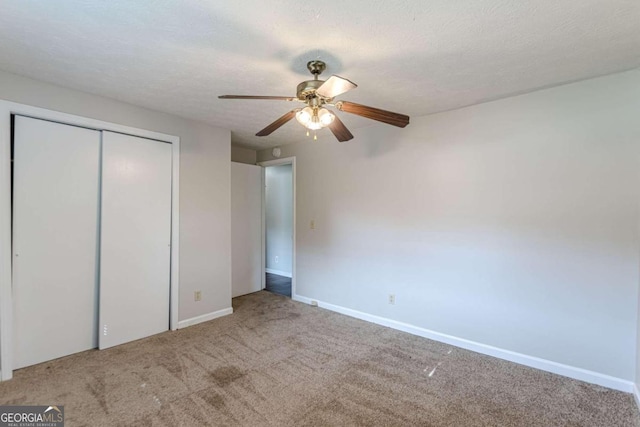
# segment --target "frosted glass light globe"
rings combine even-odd
[[[305,107],[305,108],[296,113],[296,118],[298,122],[304,126],[306,126],[311,122],[313,115],[313,110],[309,107]]]
[[[335,117],[330,111],[324,108],[321,108],[318,113],[319,120],[323,128],[329,125],[334,121]]]

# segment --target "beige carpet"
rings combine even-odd
[[[410,335],[309,306],[265,291],[234,299],[233,315],[175,332],[170,332],[103,351],[90,351],[16,371],[14,380],[0,384],[0,404],[65,404],[66,426],[84,425],[93,426],[132,425],[140,426],[271,425],[340,425],[510,426],[640,426],[640,420],[631,395],[557,376]]]

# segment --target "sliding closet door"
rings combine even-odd
[[[103,139],[101,242],[99,347],[103,349],[169,330],[171,215],[171,195],[172,151],[171,144],[104,131]]]
[[[96,347],[97,343],[97,274],[100,150],[100,132],[52,122],[16,116],[14,130],[13,237],[14,368],[16,369]]]

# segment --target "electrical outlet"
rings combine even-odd
[[[388,303],[392,305],[395,305],[395,294],[389,294],[388,299]]]
[[[311,230],[315,229],[315,221],[313,218],[310,222],[310,228]]]
[[[275,256],[275,263],[278,263],[279,261],[279,256]]]
[[[310,305],[314,307],[317,307],[318,306],[318,302],[315,300],[311,300],[311,301]]]
[[[201,291],[200,292],[199,290],[194,292],[194,299],[197,303],[197,301],[201,301],[202,298]]]

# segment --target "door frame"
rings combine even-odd
[[[261,268],[261,285],[263,290],[266,286],[266,207],[266,196],[265,198],[266,182],[265,175],[266,167],[292,164],[292,188],[293,198],[292,205],[293,209],[292,252],[292,281],[291,298],[295,300],[297,297],[297,292],[296,251],[296,171],[296,156],[260,162],[256,163],[262,167],[262,245]]]
[[[172,144],[172,200],[171,243],[170,312],[170,330],[176,330],[178,325],[179,271],[179,185],[180,137],[131,127],[27,105],[6,101],[0,99],[0,380],[10,380],[13,375],[13,308],[12,289],[13,285],[12,274],[12,217],[11,194],[12,189],[11,172],[11,140],[12,134],[11,115],[19,115],[102,131],[109,131],[156,140]]]

